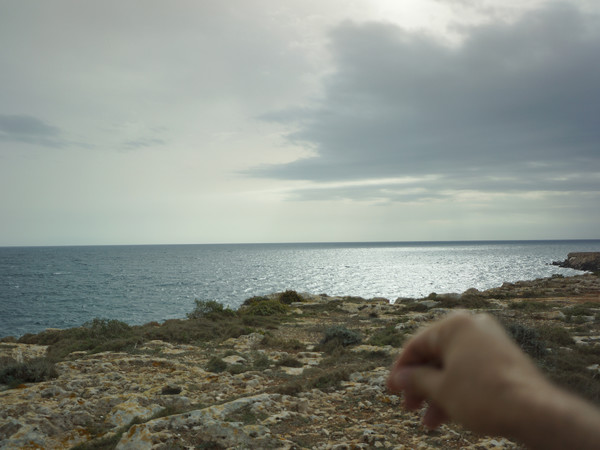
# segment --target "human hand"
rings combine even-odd
[[[411,410],[418,409],[426,399],[429,406],[422,420],[426,426],[434,428],[449,419],[457,422],[474,431],[488,434],[515,435],[519,420],[525,420],[526,408],[521,407],[527,404],[531,395],[543,396],[548,389],[553,389],[532,362],[506,334],[501,326],[489,314],[471,315],[465,313],[456,313],[420,332],[407,343],[391,370],[387,382],[388,389],[392,392],[404,392],[404,406]]]

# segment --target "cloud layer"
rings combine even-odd
[[[409,192],[391,183],[336,187],[295,192],[297,198],[367,197],[371,196],[390,199],[416,197],[434,195],[429,192],[440,188],[492,191],[548,191],[599,190],[600,97],[600,34],[597,19],[567,5],[555,5],[530,12],[514,23],[496,22],[464,29],[464,39],[459,46],[450,46],[424,34],[407,33],[396,25],[379,23],[361,24],[346,22],[332,31],[330,48],[336,68],[327,80],[323,98],[315,107],[295,110],[289,109],[270,114],[266,119],[286,124],[296,130],[287,136],[291,142],[313,149],[315,156],[284,164],[258,167],[250,172],[255,175],[283,179],[344,182],[406,176],[417,177]]]
[[[0,114],[0,141],[19,142],[40,145],[46,147],[61,147],[66,144],[61,137],[61,132],[59,128],[48,124],[37,118],[27,115],[12,115]]]

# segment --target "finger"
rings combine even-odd
[[[411,378],[412,378],[411,367],[401,368],[396,366],[393,367],[388,376],[386,383],[388,390],[394,393],[400,392],[410,387],[412,382]]]
[[[403,404],[404,408],[410,411],[420,409],[422,405],[425,400],[423,397],[417,395],[413,392],[405,391],[403,397]]]
[[[435,404],[430,404],[425,413],[422,420],[423,424],[427,427],[432,429],[436,428],[448,420],[447,414],[439,407]]]
[[[435,397],[435,393],[439,391],[439,387],[442,382],[443,374],[441,369],[427,366],[411,366],[392,370],[387,381],[387,385],[390,391],[395,392],[405,391],[416,397],[429,399]]]
[[[415,336],[405,345],[403,350],[393,367],[400,367],[423,364],[440,360],[440,354],[438,342],[439,327],[435,325],[422,331]]]

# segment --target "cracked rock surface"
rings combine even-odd
[[[390,448],[395,449],[520,449],[519,444],[500,437],[477,436],[451,423],[428,431],[420,425],[420,413],[403,411],[400,398],[387,392],[384,385],[389,366],[405,340],[419,328],[439,318],[455,307],[486,311],[501,319],[536,331],[542,351],[534,356],[550,377],[569,386],[570,374],[564,371],[560,362],[577,354],[577,376],[587,376],[584,394],[597,403],[600,399],[600,280],[593,273],[575,277],[559,277],[513,283],[483,292],[470,290],[462,294],[432,295],[425,299],[366,299],[305,294],[267,328],[257,327],[238,337],[188,343],[148,340],[127,351],[73,352],[55,365],[57,378],[2,387],[0,394],[0,449],[35,448],[55,449],[74,448],[159,449],[197,448],[350,449]],[[6,341],[0,343],[0,362],[26,363],[44,355],[48,346]],[[323,345],[324,332],[331,327],[343,327],[361,336],[361,341],[332,348]]]

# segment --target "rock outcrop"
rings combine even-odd
[[[567,259],[563,261],[558,261],[551,263],[561,267],[594,272],[600,272],[600,252],[573,252],[568,254]]]
[[[474,435],[450,423],[432,431],[422,427],[419,414],[401,409],[401,398],[386,391],[385,384],[388,368],[405,340],[421,326],[437,319],[455,307],[483,309],[506,321],[516,321],[523,327],[545,330],[546,336],[535,348],[550,348],[540,365],[546,367],[557,358],[571,358],[572,372],[558,373],[560,379],[574,378],[592,401],[600,402],[600,382],[597,356],[600,352],[600,279],[591,273],[575,277],[556,276],[542,280],[514,283],[482,292],[470,290],[462,294],[431,295],[428,299],[399,299],[394,303],[384,300],[302,294],[302,302],[291,303],[287,314],[275,316],[268,328],[251,330],[237,337],[188,343],[149,340],[127,351],[73,352],[56,364],[57,377],[42,382],[5,386],[0,395],[0,449],[27,448],[63,449],[91,443],[97,448],[140,449],[202,448],[357,449],[385,448],[400,449],[518,449],[518,444],[499,437]],[[22,363],[38,358],[46,351],[44,346],[12,342],[0,342],[0,361],[14,360]],[[332,350],[320,344],[327,327],[343,327],[362,336],[362,342]],[[532,339],[542,339],[542,335],[524,333]]]

